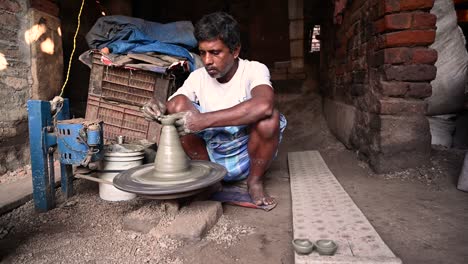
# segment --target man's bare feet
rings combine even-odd
[[[271,197],[264,192],[263,183],[261,180],[251,180],[247,182],[248,190],[250,196],[254,204],[259,205],[270,205],[276,203],[276,200],[272,197]]]

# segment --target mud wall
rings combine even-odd
[[[23,36],[28,24],[27,13],[28,7],[25,1],[0,1],[0,34],[2,37],[0,41],[0,147],[0,174],[1,174],[20,165],[29,155],[27,132],[27,118],[26,101],[30,95],[32,82],[31,71],[30,49],[21,36]]]
[[[0,154],[0,175],[9,170],[13,170],[29,162],[29,145],[26,102],[29,98],[45,100],[51,99],[58,91],[62,82],[62,69],[63,65],[60,21],[57,17],[58,13],[58,8],[54,1],[42,1],[9,0],[0,2],[0,33],[3,37],[0,41]]]
[[[438,54],[427,47],[434,42],[436,17],[429,12],[435,0],[355,0],[345,10],[342,25],[333,24],[331,12],[322,32],[323,43],[321,73],[323,87],[325,114],[331,130],[348,147],[357,150],[377,172],[390,172],[421,165],[429,160],[431,139],[428,123],[425,117],[427,105],[423,99],[431,95],[430,81],[434,79],[436,74],[435,62]]]

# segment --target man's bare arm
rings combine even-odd
[[[252,88],[252,98],[230,108],[206,113],[194,113],[187,117],[185,126],[191,131],[199,131],[211,127],[231,126],[244,125],[248,125],[271,116],[274,110],[274,93],[272,88],[267,85],[260,85]]]

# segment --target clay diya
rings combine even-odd
[[[318,253],[321,255],[334,255],[337,249],[337,245],[333,240],[323,239],[324,240],[320,240],[316,241],[315,245]]]
[[[295,251],[299,254],[309,254],[313,251],[314,247],[314,243],[312,242],[308,239],[294,239],[292,242],[293,247]]]

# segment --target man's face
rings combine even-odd
[[[236,48],[232,53],[222,40],[218,39],[217,40],[203,41],[199,42],[199,47],[200,55],[206,70],[211,77],[219,79],[220,78],[227,77],[229,78],[233,76],[226,76],[226,74],[230,72],[235,61],[239,55],[240,47]]]

